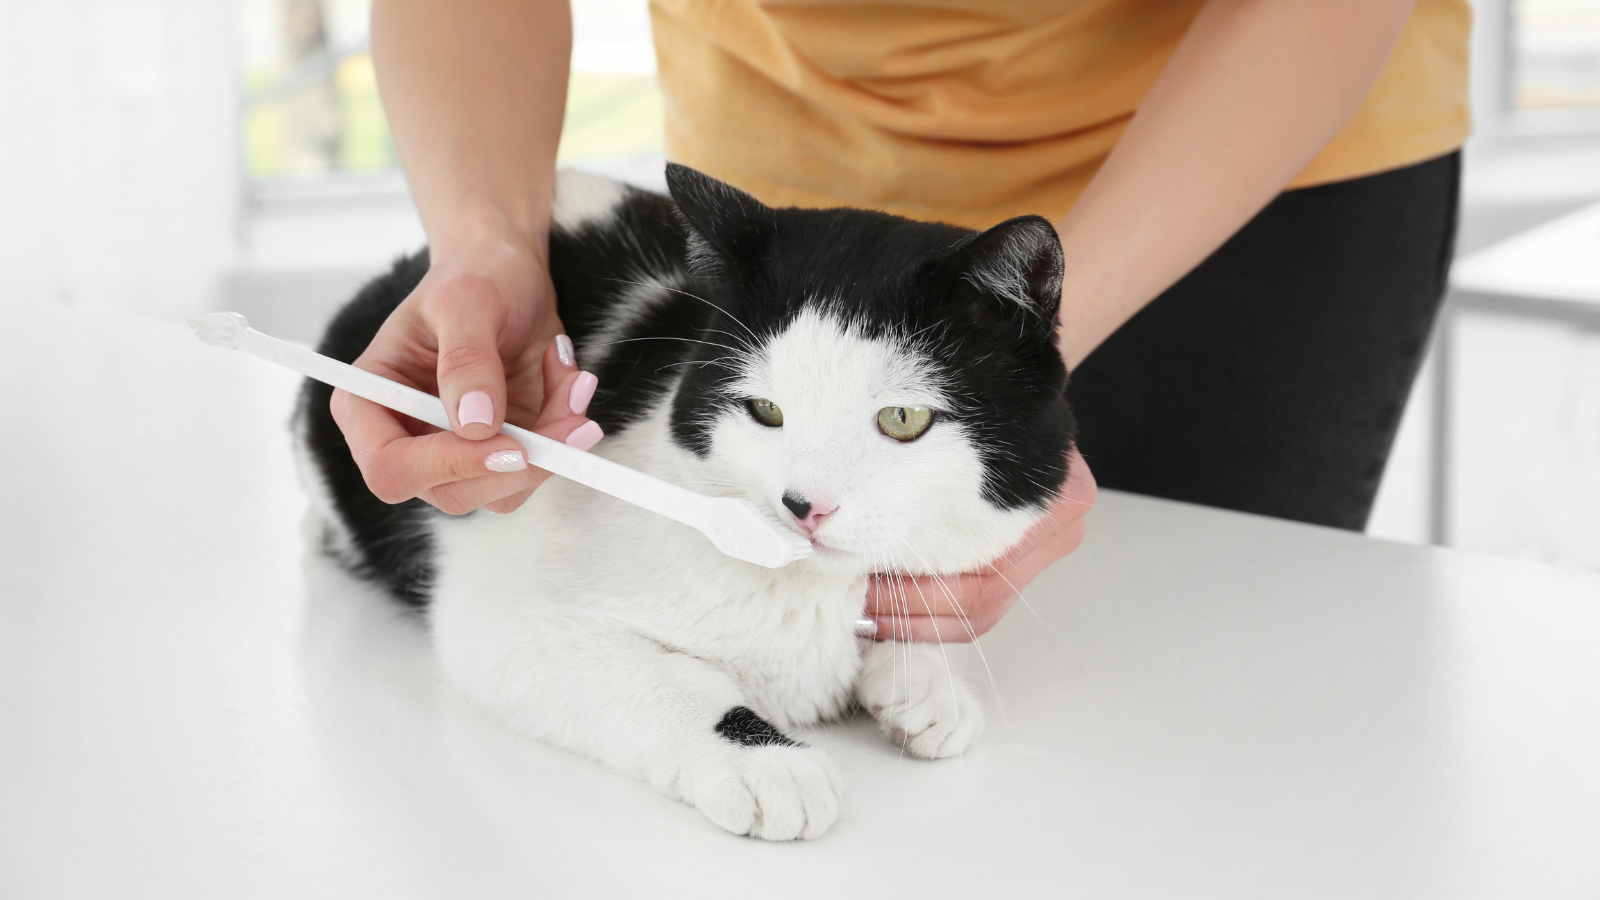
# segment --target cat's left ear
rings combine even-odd
[[[670,193],[691,230],[691,267],[709,273],[730,265],[736,269],[743,268],[763,256],[774,227],[773,210],[746,193],[687,166],[669,162],[666,168],[666,178]]]
[[[1040,321],[1054,327],[1059,309],[1064,260],[1059,237],[1049,221],[1037,215],[1026,215],[1005,221],[980,234],[960,248],[950,262],[959,268],[963,279],[981,293],[1000,302],[1003,306],[1017,308],[1038,317]]]

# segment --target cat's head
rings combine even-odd
[[[1033,215],[1012,219],[981,233],[861,210],[772,209],[738,190],[684,166],[668,166],[668,184],[688,228],[693,289],[719,309],[696,359],[686,366],[671,414],[674,441],[713,465],[720,478],[813,538],[815,565],[858,571],[950,572],[971,570],[1003,552],[1037,521],[1062,486],[1075,425],[1065,399],[1067,373],[1056,346],[1055,327],[1063,263],[1059,239],[1048,221]]]

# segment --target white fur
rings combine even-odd
[[[564,168],[557,171],[555,190],[552,206],[552,218],[556,227],[568,230],[576,230],[587,224],[604,220],[610,217],[627,190],[625,185],[609,178],[575,169]]]
[[[665,407],[596,449],[611,459],[710,494],[742,496],[775,509],[787,489],[839,505],[815,533],[827,548],[808,560],[773,571],[724,557],[691,529],[556,477],[515,513],[439,520],[439,571],[432,612],[436,648],[450,681],[523,732],[584,753],[694,805],[728,830],[776,840],[817,836],[833,821],[842,797],[839,775],[819,749],[799,747],[742,748],[714,734],[715,723],[733,706],[748,706],[783,731],[840,716],[857,697],[911,753],[931,758],[959,754],[981,729],[982,711],[934,649],[861,642],[852,632],[864,602],[864,577],[873,571],[950,572],[975,568],[1020,538],[1037,514],[996,510],[981,498],[982,466],[965,433],[951,421],[938,421],[919,441],[901,444],[877,430],[877,411],[885,406],[946,404],[928,365],[886,342],[866,339],[830,318],[805,313],[787,331],[748,359],[738,391],[772,399],[784,409],[785,426],[769,429],[737,409],[712,424],[712,453],[703,460],[671,443]]]
[[[783,427],[765,427],[735,403],[716,415],[706,459],[678,447],[669,434],[670,397],[650,415],[597,446],[600,455],[707,494],[744,497],[792,522],[780,499],[787,490],[838,506],[816,530],[817,554],[774,571],[723,556],[694,530],[556,477],[511,515],[436,516],[437,578],[430,612],[435,646],[446,677],[464,693],[523,733],[587,754],[693,805],[729,831],[775,840],[817,837],[837,818],[843,796],[840,774],[820,749],[802,746],[741,747],[713,731],[728,709],[746,705],[784,732],[846,714],[858,700],[910,754],[932,758],[959,754],[982,728],[982,710],[935,649],[862,641],[852,629],[863,608],[867,575],[875,572],[948,573],[977,569],[1022,537],[1039,513],[997,510],[982,498],[983,467],[971,437],[954,418],[941,418],[918,441],[900,443],[878,430],[877,413],[886,406],[950,407],[934,368],[893,338],[870,338],[828,314],[807,312],[762,346],[745,334],[734,351],[741,361],[735,396],[772,399],[784,410]],[[564,206],[558,197],[558,216],[601,216],[587,198]],[[588,183],[564,174],[560,190]]]

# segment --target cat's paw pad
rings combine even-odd
[[[730,765],[723,767],[696,792],[692,802],[712,821],[730,832],[775,841],[817,838],[824,834],[838,817],[843,799],[843,780],[834,763],[819,749],[800,746],[737,747],[729,756]]]
[[[961,754],[981,733],[985,719],[981,707],[965,686],[942,673],[925,670],[919,673],[914,665],[909,680],[905,670],[883,665],[866,674],[858,686],[858,699],[879,722],[881,731],[911,754],[925,759],[940,759]]]

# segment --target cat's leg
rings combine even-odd
[[[856,701],[877,719],[884,734],[899,743],[911,754],[932,760],[961,754],[980,733],[984,723],[983,711],[967,687],[950,672],[944,655],[939,648],[925,644],[885,641],[875,643],[864,653],[862,669],[855,686]]]
[[[501,715],[521,731],[597,759],[699,809],[716,824],[732,832],[772,840],[820,837],[837,818],[842,802],[842,779],[834,763],[821,751],[784,735],[754,712],[733,678],[706,661],[672,650],[634,634],[583,629],[571,631],[565,641],[526,632],[500,654],[475,653],[466,659],[440,648],[453,680],[475,701]]]

